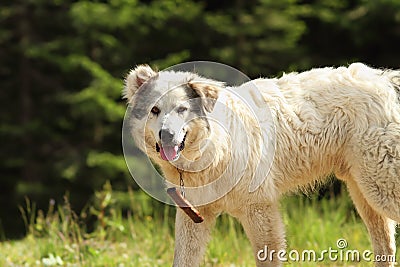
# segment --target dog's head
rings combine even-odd
[[[223,83],[204,78],[192,73],[167,71],[157,72],[146,65],[140,65],[131,71],[127,77],[123,94],[132,108],[132,133],[137,143],[143,143],[144,147],[138,144],[140,148],[153,157],[158,157],[167,161],[177,161],[182,153],[189,159],[194,160],[200,149],[203,140],[207,139],[210,133],[210,125],[206,115],[213,111],[220,90],[223,86]]]

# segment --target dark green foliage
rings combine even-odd
[[[0,114],[1,162],[0,195],[0,221],[9,236],[12,226],[18,225],[15,218],[18,214],[17,204],[27,195],[44,207],[50,197],[60,201],[65,191],[70,191],[71,206],[79,209],[108,179],[117,190],[126,190],[127,184],[133,184],[124,162],[121,145],[121,129],[125,106],[120,96],[124,77],[129,69],[140,63],[148,63],[161,69],[181,62],[195,60],[213,60],[236,67],[251,77],[272,76],[284,71],[307,69],[316,66],[345,64],[358,60],[380,67],[398,67],[400,59],[400,2],[393,0],[366,1],[362,0],[306,0],[302,1],[290,0],[238,0],[234,1],[166,0],[150,1],[128,0],[91,1],[85,0],[71,1],[67,0],[4,0],[0,9],[0,98],[2,110]]]

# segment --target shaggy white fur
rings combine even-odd
[[[170,80],[173,85],[182,84],[194,91],[201,97],[218,101],[223,106],[210,107],[210,102],[206,102],[207,128],[204,121],[194,120],[184,129],[187,134],[185,147],[182,151],[182,157],[173,164],[162,159],[154,147],[160,141],[156,134],[162,127],[163,118],[136,116],[133,120],[132,134],[138,144],[161,168],[167,180],[172,183],[179,184],[179,176],[176,167],[186,170],[202,166],[200,171],[184,171],[183,176],[187,187],[196,187],[187,193],[188,199],[197,205],[205,220],[202,224],[194,224],[181,210],[177,210],[176,225],[176,242],[174,266],[199,266],[215,219],[223,211],[235,217],[241,222],[251,242],[255,254],[266,246],[272,250],[285,249],[284,227],[278,209],[279,197],[287,192],[311,188],[332,173],[345,182],[356,207],[368,229],[376,255],[395,255],[395,221],[400,222],[400,106],[399,99],[400,71],[374,69],[360,63],[355,63],[347,67],[314,69],[303,73],[291,73],[275,79],[256,79],[237,88],[226,88],[220,83],[214,83],[189,73],[156,73],[147,66],[139,66],[130,73],[126,81],[125,95],[132,107],[140,106],[139,99],[140,91],[147,84],[145,89],[160,93],[167,89],[160,86],[163,80]],[[161,101],[160,106],[179,104],[185,97],[184,89],[165,97],[169,100]],[[282,266],[277,260],[261,262],[256,259],[257,266]],[[376,262],[376,266],[394,266],[394,262]],[[270,112],[266,114],[258,114],[268,105]],[[202,145],[205,139],[211,140],[212,144]]]

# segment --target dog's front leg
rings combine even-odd
[[[216,215],[205,209],[198,209],[204,218],[203,223],[195,223],[179,208],[176,215],[175,230],[175,238],[174,267],[195,267],[199,266],[207,245],[210,235],[210,233],[215,222]]]
[[[280,215],[277,203],[270,204],[262,203],[253,203],[255,204],[246,205],[242,210],[238,219],[242,224],[245,231],[251,243],[255,257],[257,267],[266,266],[281,266],[282,264],[280,257],[284,259],[284,255],[280,254],[286,249],[284,225]]]

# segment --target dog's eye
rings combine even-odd
[[[187,111],[187,109],[189,108],[182,106],[178,108],[177,111],[178,113],[182,113],[186,111]]]
[[[160,109],[157,107],[155,106],[151,109],[151,113],[155,114],[153,115],[158,115],[160,113]]]

